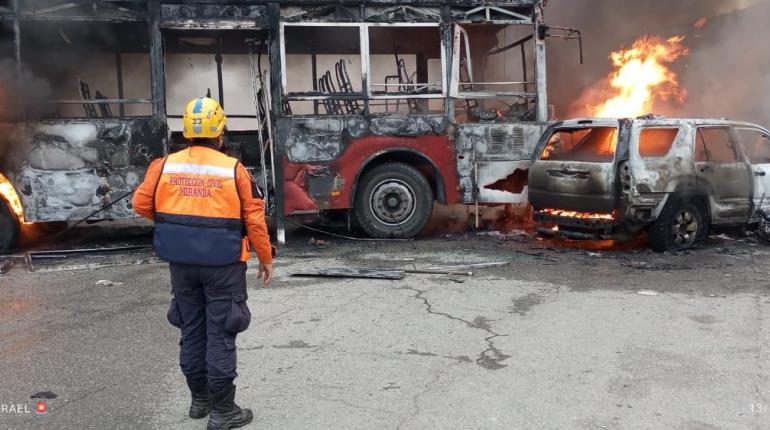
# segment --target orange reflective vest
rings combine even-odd
[[[241,216],[241,204],[236,181],[237,160],[217,151],[194,151],[190,148],[169,155],[165,160],[155,193],[155,222],[154,245],[159,257],[173,263],[209,266],[223,266],[242,261],[244,238],[244,226]]]

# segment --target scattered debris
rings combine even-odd
[[[13,260],[7,259],[9,260],[3,260],[0,264],[0,274],[4,274],[8,272],[14,265],[15,264]]]
[[[108,280],[98,280],[96,283],[96,285],[103,286],[119,286],[124,284],[121,282],[116,282]]]
[[[328,245],[328,241],[323,240],[319,239],[311,238],[308,243],[309,245],[322,246]]]
[[[656,262],[652,262],[633,260],[628,261],[622,261],[620,264],[623,266],[628,267],[639,270],[658,271],[683,270],[689,270],[693,267],[686,265],[677,265],[669,263]]]
[[[53,399],[57,397],[57,394],[54,393],[50,391],[42,391],[34,394],[29,397],[32,399]]]
[[[651,296],[655,296],[659,294],[658,292],[651,290],[641,290],[636,293],[640,295]]]
[[[286,257],[293,258],[305,259],[324,258],[324,254],[287,254]]]
[[[602,254],[598,252],[587,252],[586,256],[587,255],[591,257],[602,257]]]
[[[734,241],[736,239],[734,238],[733,238],[724,233],[717,235],[713,235],[710,237],[715,238],[716,238],[724,240]]]
[[[511,240],[524,243],[532,241],[532,235],[524,230],[514,230],[508,233],[503,233],[499,231],[493,231],[479,232],[478,235],[490,236],[502,240]]]
[[[280,345],[272,345],[273,348],[282,349],[293,349],[298,348],[302,349],[307,348],[314,348],[319,346],[317,345],[313,345],[309,344],[302,340],[292,340],[288,344]]]
[[[405,275],[405,271],[401,270],[385,270],[358,268],[328,268],[330,269],[315,270],[293,273],[290,275],[294,277],[320,277],[343,278],[360,278],[383,279],[399,280],[403,279]]]

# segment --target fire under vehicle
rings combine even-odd
[[[534,149],[549,119],[546,91],[545,45],[548,37],[580,39],[578,31],[544,25],[541,0],[465,1],[461,0],[275,1],[138,1],[18,0],[0,2],[2,56],[11,59],[22,101],[3,99],[2,175],[0,179],[0,250],[11,249],[22,223],[79,220],[101,209],[91,220],[134,218],[128,195],[141,180],[148,162],[185,146],[180,130],[182,107],[189,98],[209,94],[223,105],[230,119],[225,152],[239,158],[269,193],[268,207],[276,217],[279,241],[284,241],[284,217],[341,212],[373,237],[402,238],[415,236],[428,222],[434,202],[484,205],[527,202],[527,173]]]
[[[577,239],[628,238],[643,230],[647,230],[652,248],[657,251],[685,249],[705,240],[712,225],[740,225],[761,223],[764,231],[766,216],[770,209],[770,131],[758,125],[724,120],[680,119],[646,116],[631,120],[579,119],[555,123],[545,132],[536,152],[529,174],[529,196],[535,211],[534,220],[554,226],[554,230],[543,229],[543,233]]]

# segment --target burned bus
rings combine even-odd
[[[526,202],[527,172],[532,153],[550,115],[546,99],[545,48],[547,37],[580,37],[574,30],[544,26],[540,0],[473,1],[469,0],[267,1],[154,1],[0,0],[2,74],[0,158],[0,250],[11,249],[23,223],[134,218],[129,197],[151,160],[185,147],[180,129],[184,101],[207,94],[222,104],[230,117],[224,151],[240,159],[268,192],[268,208],[276,218],[278,241],[284,241],[284,220],[297,215],[344,214],[370,237],[407,238],[416,235],[428,222],[434,203],[484,205]]]

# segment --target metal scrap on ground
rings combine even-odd
[[[152,250],[152,245],[131,245],[127,246],[120,246],[93,248],[29,251],[25,253],[23,257],[29,273],[36,272],[46,272],[70,270],[95,269],[120,265],[132,265],[156,263],[162,261],[156,258],[144,258],[128,261],[124,260],[105,263],[96,263],[74,264],[62,267],[41,269],[34,267],[34,260],[46,260],[65,259],[77,256],[87,256],[94,257],[98,256],[115,255],[116,253],[130,251],[148,251]]]
[[[474,272],[463,269],[472,268],[478,268],[499,267],[507,265],[509,262],[491,262],[489,263],[473,263],[460,265],[439,267],[430,267],[426,269],[400,269],[396,270],[388,269],[355,268],[333,268],[316,270],[294,273],[290,275],[294,277],[321,277],[344,278],[366,278],[402,280],[406,274],[423,274],[446,275],[472,276]]]
[[[323,269],[292,273],[291,276],[296,277],[320,277],[343,278],[362,278],[383,279],[400,280],[404,278],[405,272],[401,270],[385,270],[358,268],[331,268],[329,269]]]
[[[455,269],[476,268],[483,268],[500,267],[508,265],[510,263],[507,261],[502,261],[500,262],[479,263],[459,264],[460,265],[440,266],[430,267],[426,270],[451,270]]]
[[[452,270],[448,270],[437,268],[432,268],[428,269],[407,269],[403,270],[407,273],[416,274],[432,274],[447,275],[451,275],[472,276],[474,272],[470,271]]]

